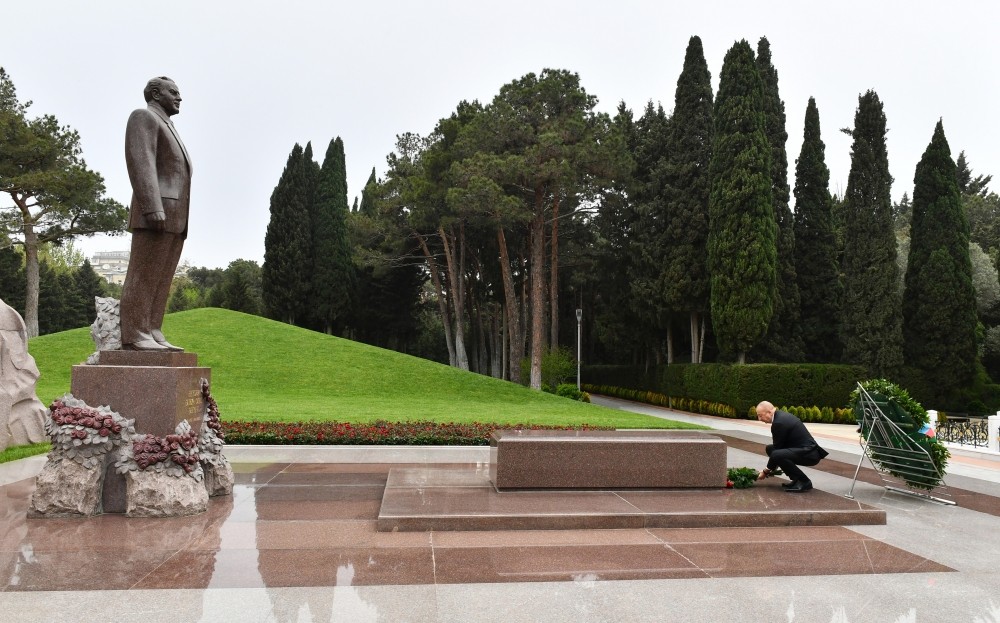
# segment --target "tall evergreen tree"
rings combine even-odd
[[[310,209],[312,228],[312,248],[313,256],[311,276],[310,307],[317,329],[330,335],[336,327],[341,326],[351,306],[351,297],[355,289],[355,278],[351,250],[347,232],[348,207],[345,152],[342,139],[338,136],[329,143],[322,167],[319,172],[316,192]]]
[[[756,67],[752,47],[742,39],[727,52],[722,69],[714,116],[715,130],[710,171],[711,181],[708,255],[711,280],[711,309],[713,326],[720,350],[736,354],[739,362],[744,363],[746,353],[765,336],[772,316],[775,290],[777,224],[775,220],[771,184],[770,147],[766,134],[762,83]]]
[[[944,395],[967,386],[974,376],[977,357],[976,332],[978,322],[969,251],[969,227],[962,208],[957,172],[943,128],[939,119],[931,141],[915,170],[909,256],[907,264],[903,305],[903,332],[907,364],[921,369]]]
[[[709,166],[712,154],[713,112],[713,95],[711,79],[700,38],[694,35],[689,41],[682,72],[677,81],[674,110],[670,122],[664,186],[665,208],[663,252],[660,288],[668,309],[678,312],[687,312],[690,321],[691,361],[697,363],[701,361],[706,312],[709,308],[709,280],[707,250],[710,187]]]
[[[763,85],[765,121],[766,132],[771,152],[771,186],[775,217],[778,227],[776,285],[773,314],[767,335],[757,350],[766,358],[781,361],[801,361],[804,355],[801,332],[800,311],[801,302],[797,279],[794,252],[794,220],[789,204],[788,161],[786,150],[787,137],[785,107],[779,93],[777,71],[773,64],[768,40],[762,36],[758,44],[756,61]]]
[[[363,190],[362,188],[361,202],[355,211],[367,216],[373,216],[375,212],[374,201],[374,191],[368,189],[378,182],[374,166]]]
[[[224,272],[223,281],[216,287],[222,298],[222,307],[232,310],[254,315],[259,315],[262,307],[261,292],[261,269],[255,261],[238,259],[231,262]]]
[[[964,151],[961,151],[956,163],[958,184],[961,194],[966,195],[978,195],[985,197],[989,191],[987,188],[992,179],[992,175],[980,175],[973,177],[973,171],[969,166]]]
[[[73,316],[72,326],[81,327],[90,325],[96,318],[95,297],[105,296],[105,280],[100,277],[92,267],[89,260],[85,259],[82,265],[75,269],[73,275],[74,285],[79,297],[72,312]]]
[[[311,240],[309,210],[309,164],[300,145],[295,144],[280,179],[271,196],[270,203],[270,220],[265,237],[265,252],[262,270],[262,296],[268,316],[293,325],[305,320],[306,314],[305,304],[309,289],[309,273],[311,269]]]
[[[23,256],[11,247],[0,248],[0,299],[23,315],[24,311],[24,287]]]
[[[660,336],[665,329],[669,345],[669,313],[661,289],[665,240],[666,199],[663,190],[663,172],[668,146],[668,119],[662,106],[655,106],[649,101],[642,116],[634,124],[634,149],[632,153],[635,163],[631,188],[636,218],[629,240],[630,270],[628,282],[631,287],[631,309],[642,324],[641,331]],[[660,344],[661,339],[652,340],[652,344]],[[668,349],[668,362],[672,361]]]
[[[825,145],[821,139],[819,114],[814,98],[810,97],[806,111],[803,143],[796,165],[796,179],[794,191],[796,202],[794,222],[796,273],[801,299],[801,330],[806,361],[833,362],[839,361],[842,351],[839,333],[843,290],[839,275],[836,240],[833,224],[831,197],[829,191],[829,170],[825,162]]]
[[[889,173],[886,145],[886,120],[882,103],[873,90],[860,96],[853,129],[845,131],[853,137],[851,154],[852,160],[843,206],[844,248],[843,269],[845,281],[843,328],[844,357],[847,362],[864,365],[873,376],[890,377],[899,370],[903,362],[901,301],[897,284],[898,274],[890,192],[893,179]]]

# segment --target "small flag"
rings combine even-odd
[[[929,424],[925,424],[920,428],[918,432],[925,435],[929,437],[935,437],[935,432],[933,428]]]

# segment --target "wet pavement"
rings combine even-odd
[[[844,499],[859,456],[851,453],[851,432],[842,428],[813,433],[834,452],[810,473],[817,490],[804,494],[786,494],[774,478],[745,491],[714,490],[671,496],[656,492],[595,492],[596,496],[550,492],[518,492],[523,502],[501,500],[483,483],[488,471],[488,449],[230,447],[227,452],[238,474],[233,496],[213,499],[208,512],[191,518],[132,519],[111,515],[88,519],[27,519],[26,511],[40,457],[0,467],[0,574],[0,620],[23,621],[503,621],[694,621],[869,622],[962,621],[1000,623],[1000,574],[996,573],[1000,544],[1000,461],[979,455],[972,464],[957,456],[947,483],[958,506],[946,506],[885,491],[872,470],[863,469],[852,500]],[[753,423],[714,422],[729,445],[728,465],[760,467],[766,439]],[[489,517],[477,530],[380,524],[380,517],[421,514],[425,517]],[[790,515],[815,517],[850,507],[884,512],[885,524],[791,522]],[[710,527],[658,527],[648,514],[697,515]],[[530,521],[542,516],[571,522],[560,529],[540,529]],[[589,528],[572,527],[572,522],[597,508],[598,521]],[[609,528],[608,517],[643,517],[640,523]],[[726,523],[736,517],[753,518],[735,527]]]

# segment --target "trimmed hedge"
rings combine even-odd
[[[707,363],[703,364],[673,364],[646,368],[639,366],[590,366],[583,368],[582,375],[587,384],[592,386],[605,385],[644,390],[671,396],[722,403],[731,406],[741,414],[764,399],[777,404],[841,408],[848,403],[849,397],[857,382],[866,375],[862,366],[823,364],[748,364],[740,365]]]
[[[667,396],[656,392],[605,385],[583,385],[587,391],[607,396],[621,398],[688,412],[729,418],[756,419],[755,405],[742,412],[727,404],[697,399]],[[782,406],[778,408],[791,413],[804,422],[848,424],[858,423],[852,410],[845,407],[826,407]]]

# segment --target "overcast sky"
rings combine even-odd
[[[669,113],[689,36],[700,35],[716,89],[724,55],[736,40],[768,38],[786,109],[790,184],[801,143],[807,98],[817,98],[833,192],[844,192],[850,165],[850,139],[838,129],[852,126],[859,94],[873,88],[885,104],[893,199],[911,191],[914,169],[940,117],[954,156],[964,149],[974,172],[1000,175],[1000,131],[998,123],[1000,39],[996,33],[1000,10],[994,2],[862,1],[660,2],[507,0],[503,2],[370,0],[349,2],[187,0],[159,4],[128,0],[18,0],[3,3],[0,60],[34,114],[51,114],[80,132],[86,163],[104,176],[110,196],[127,205],[132,195],[124,163],[124,129],[129,112],[144,105],[142,87],[151,76],[174,77],[185,101],[174,120],[194,165],[190,231],[182,260],[194,266],[223,267],[238,257],[262,262],[270,196],[294,143],[312,142],[318,159],[335,135],[345,142],[350,203],[360,192],[373,166],[381,178],[398,133],[426,134],[463,99],[489,102],[503,84],[529,73],[552,67],[578,72],[585,90],[599,98],[599,109],[612,113],[622,99],[639,116],[647,101],[661,102]],[[84,251],[128,249],[128,237],[101,237],[76,243]]]

